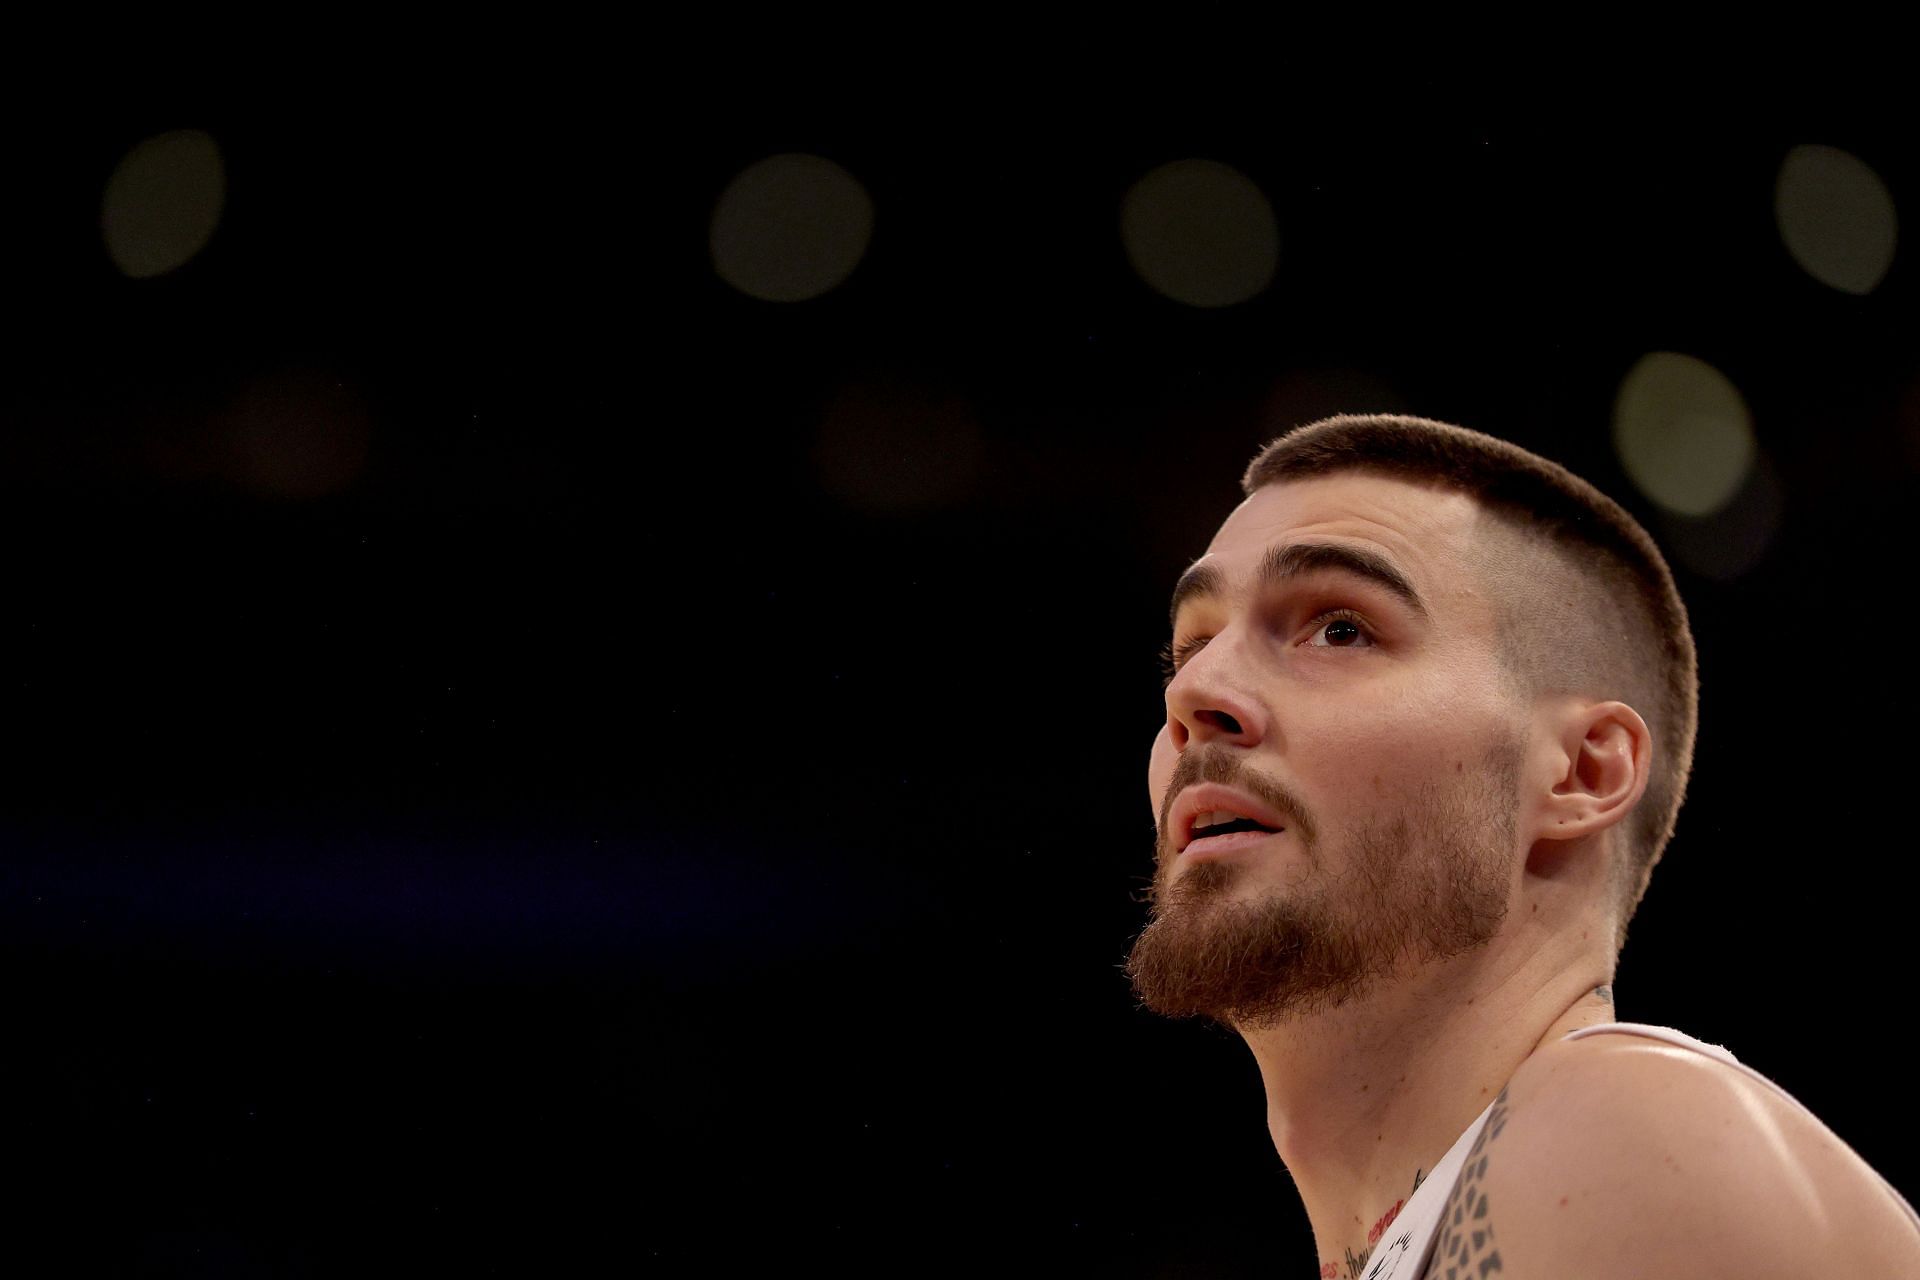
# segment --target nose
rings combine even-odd
[[[1209,641],[1185,663],[1167,687],[1168,732],[1174,746],[1183,752],[1193,742],[1217,742],[1242,746],[1254,746],[1264,738],[1268,719],[1258,699],[1242,691],[1229,633],[1225,632]]]

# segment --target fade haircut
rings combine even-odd
[[[1246,469],[1240,485],[1247,496],[1270,484],[1346,472],[1365,472],[1465,493],[1480,503],[1488,545],[1478,548],[1493,583],[1500,620],[1499,655],[1507,675],[1523,695],[1571,693],[1629,704],[1645,719],[1655,744],[1648,788],[1629,819],[1611,868],[1615,955],[1676,824],[1692,762],[1698,711],[1697,657],[1686,611],[1669,567],[1649,533],[1620,505],[1560,465],[1501,439],[1447,423],[1403,415],[1340,415],[1295,428],[1265,446]]]

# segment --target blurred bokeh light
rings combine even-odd
[[[711,219],[710,246],[715,271],[730,285],[748,295],[768,301],[793,302],[815,298],[835,288],[850,276],[866,251],[873,227],[874,205],[864,186],[841,166],[819,155],[785,152],[759,161],[738,174],[721,193]]]
[[[1213,160],[1192,158],[1161,165],[1140,178],[1128,191],[1122,205],[1121,234],[1129,262],[1144,281],[1162,295],[1194,307],[1217,308],[1247,301],[1263,292],[1273,280],[1278,264],[1279,232],[1273,206],[1261,188],[1239,170]]]
[[[1613,440],[1618,457],[1631,480],[1645,496],[1669,512],[1694,517],[1710,515],[1728,504],[1744,483],[1754,463],[1755,449],[1750,413],[1737,388],[1722,372],[1697,357],[1668,350],[1648,353],[1633,365],[1619,387],[1613,410]]]
[[[183,129],[148,138],[130,149],[113,169],[102,198],[101,227],[107,252],[118,269],[131,278],[147,278],[166,274],[185,264],[206,246],[218,226],[226,199],[226,175],[220,148],[211,135],[198,129]]]
[[[1779,231],[1792,257],[1810,276],[1837,290],[1861,296],[1878,287],[1892,265],[1898,236],[1895,204],[1884,181],[1869,165],[1852,153],[1830,146],[1806,144],[1793,147],[1782,164],[1776,181],[1775,210]]]
[[[1673,560],[1702,576],[1720,582],[1732,582],[1758,567],[1772,548],[1780,528],[1785,502],[1784,488],[1777,471],[1764,451],[1759,451],[1745,481],[1728,502],[1709,515],[1700,517],[1673,516],[1661,522],[1657,534]]]

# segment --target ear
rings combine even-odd
[[[1612,701],[1597,703],[1568,703],[1559,719],[1555,765],[1560,775],[1549,793],[1540,798],[1538,838],[1552,840],[1572,840],[1603,831],[1624,819],[1641,799],[1649,780],[1652,756],[1652,736],[1642,717],[1625,703]]]

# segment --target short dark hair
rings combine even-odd
[[[1698,716],[1697,655],[1685,608],[1669,567],[1651,536],[1623,507],[1564,467],[1498,437],[1435,420],[1401,415],[1339,415],[1295,428],[1266,445],[1247,467],[1240,485],[1247,495],[1275,483],[1356,470],[1451,489],[1471,496],[1515,537],[1504,551],[1532,572],[1560,577],[1562,592],[1504,590],[1501,656],[1523,690],[1565,689],[1626,702],[1646,720],[1655,744],[1652,774],[1613,869],[1616,956],[1657,863],[1672,836],[1691,768]],[[1547,613],[1538,602],[1571,595],[1581,607]]]

